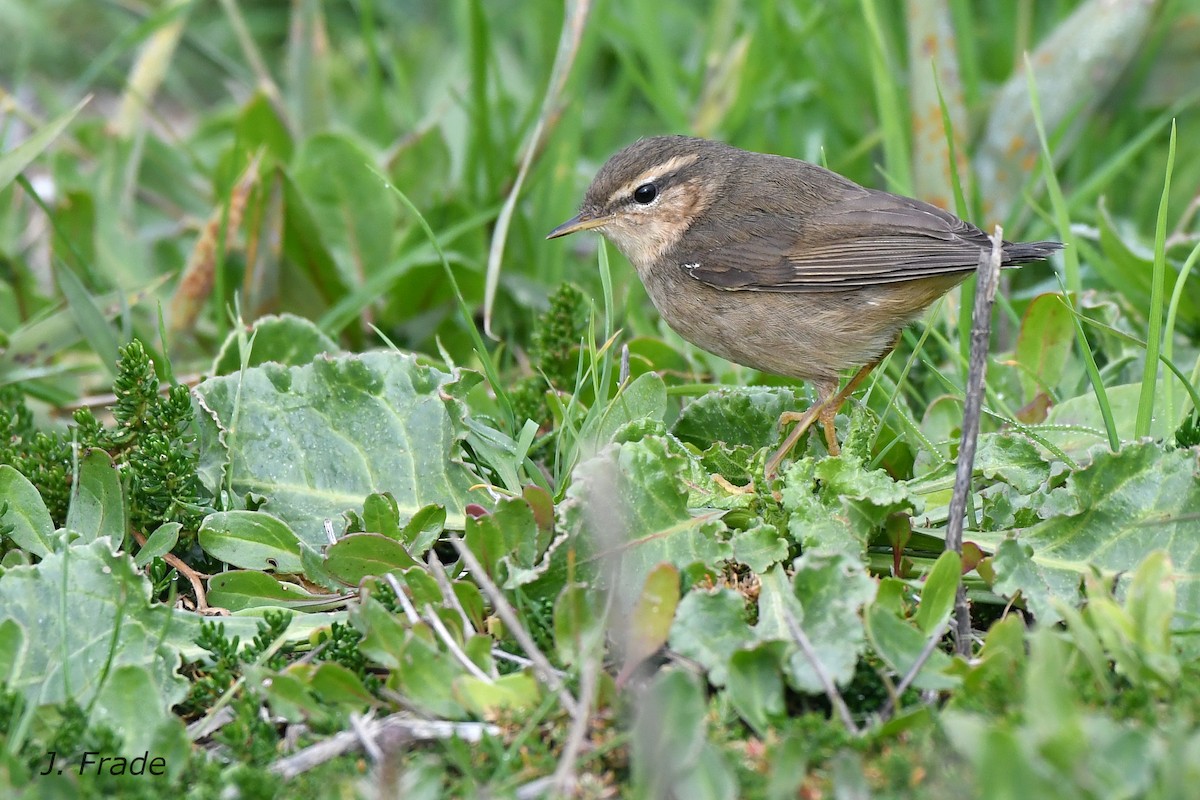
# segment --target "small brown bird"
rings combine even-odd
[[[863,187],[820,166],[791,158],[745,151],[719,142],[681,136],[644,138],[612,156],[588,187],[579,214],[552,230],[547,239],[595,228],[624,253],[636,269],[661,317],[684,338],[708,351],[748,367],[814,382],[819,401],[804,414],[787,414],[781,422],[798,421],[796,428],[767,463],[767,476],[773,475],[786,454],[815,420],[821,419],[831,454],[838,452],[833,419],[847,397],[894,346],[903,327],[935,300],[970,275],[991,244],[983,230],[923,201]],[[1062,247],[1058,242],[1003,243],[1004,267],[1042,259]],[[840,371],[863,366],[842,391],[837,392]]]

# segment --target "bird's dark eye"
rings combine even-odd
[[[655,200],[658,195],[658,187],[653,183],[648,183],[638,186],[633,193],[633,198],[637,203],[645,205],[649,204]]]

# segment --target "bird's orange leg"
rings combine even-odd
[[[796,420],[796,425],[781,446],[768,460],[765,467],[765,477],[769,479],[775,476],[782,461],[813,423],[819,419],[823,427],[829,453],[836,456],[841,452],[836,438],[835,419],[841,407],[849,397],[890,352],[890,348],[882,356],[861,368],[841,390],[834,395],[835,384],[817,383],[818,401],[804,413],[786,412],[779,418],[781,426]]]
[[[782,461],[814,422],[820,418],[824,424],[824,410],[832,401],[836,387],[836,383],[816,382],[818,400],[804,413],[786,412],[780,416],[780,427],[795,421],[796,425],[778,449],[768,459],[765,466],[765,477],[769,479],[775,476]]]

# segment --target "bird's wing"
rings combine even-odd
[[[913,199],[867,190],[809,215],[786,219],[777,214],[746,215],[741,224],[724,226],[724,237],[705,237],[693,248],[676,254],[681,267],[693,277],[716,288],[792,292],[827,291],[898,282],[974,270],[989,240],[981,230],[938,208]]]

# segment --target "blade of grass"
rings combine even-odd
[[[1187,280],[1200,255],[1200,243],[1197,243],[1185,261],[1176,279],[1168,309],[1164,330],[1162,356],[1165,364],[1171,362],[1173,355],[1173,345],[1176,316]],[[1164,411],[1167,420],[1173,419],[1173,399],[1170,382],[1164,384]],[[1197,404],[1193,400],[1193,408],[1200,408]]]
[[[97,301],[65,260],[55,259],[57,266],[55,274],[59,288],[65,299],[71,316],[81,335],[98,357],[108,373],[115,377],[119,345],[118,338]],[[87,261],[71,239],[59,227],[56,217],[23,173],[16,178],[18,182],[49,220],[55,236],[67,246],[80,265],[85,265]],[[122,302],[123,310],[127,313],[128,309]]]
[[[1162,347],[1163,311],[1165,288],[1166,261],[1165,248],[1169,195],[1176,151],[1176,124],[1172,122],[1163,188],[1157,216],[1151,286],[1150,306],[1148,312],[1147,349],[1134,431],[1136,438],[1149,436],[1158,380],[1158,357]]]
[[[90,96],[80,102],[73,108],[46,124],[19,145],[0,155],[0,191],[4,190],[38,156],[47,149],[53,140],[58,137],[80,111],[91,100]]]
[[[942,119],[944,135],[946,140],[952,186],[955,202],[956,212],[962,219],[970,219],[970,214],[959,171],[954,136],[953,120],[943,94],[937,72],[936,64],[931,61],[931,67]],[[973,307],[974,299],[977,288],[977,279],[973,274],[963,283],[960,291],[961,303],[958,319],[959,347],[960,355],[964,362],[969,362],[971,316],[964,311],[969,307]]]
[[[1075,308],[1073,297],[1062,282],[1062,276],[1059,277],[1063,301],[1072,312],[1076,333],[1076,339],[1085,362],[1085,367],[1095,394],[1104,423],[1110,449],[1115,452],[1121,447],[1115,420],[1103,381],[1080,320],[1084,316]]]
[[[425,233],[438,256],[457,302],[458,307],[487,379],[495,394],[508,430],[512,431],[517,429],[511,401],[500,379],[498,370],[474,321],[473,315],[463,296],[447,256],[441,245],[438,237],[424,216],[406,194],[396,186],[384,175],[368,165],[369,169],[395,194],[401,202],[414,216]]]
[[[871,38],[871,69],[876,98],[876,107],[883,134],[884,157],[887,174],[891,176],[892,190],[904,194],[912,194],[912,174],[900,93],[894,73],[889,64],[888,49],[875,0],[860,0],[860,6]]]
[[[1081,287],[1081,281],[1078,249],[1072,246],[1074,238],[1071,231],[1068,207],[1058,181],[1043,122],[1038,92],[1031,61],[1027,53],[1025,57],[1026,76],[1031,107],[1042,153],[1042,171],[1060,237],[1065,245],[1063,253],[1064,265],[1064,274],[1059,276],[1064,296],[1071,298],[1077,297]],[[1085,361],[1085,366],[1103,418],[1110,449],[1115,452],[1121,446],[1107,391],[1082,326],[1076,318],[1075,323],[1077,344]],[[1073,300],[1068,300],[1073,310]]]
[[[483,313],[484,319],[484,332],[490,337],[494,338],[491,326],[492,313],[499,282],[503,253],[509,228],[522,188],[535,156],[540,148],[554,110],[558,103],[581,43],[584,30],[591,6],[591,0],[567,0],[558,48],[552,68],[548,87],[535,126],[526,144],[519,168],[511,189],[498,215],[488,255]]]
[[[1065,278],[1067,289],[1076,297],[1081,288],[1079,257],[1076,248],[1072,247],[1073,236],[1070,227],[1069,209],[1058,181],[1044,125],[1040,102],[1032,64],[1027,54],[1025,60],[1029,98],[1042,154],[1042,172],[1054,212],[1055,220],[1059,235],[1065,246],[1063,253]]]
[[[1147,343],[1133,335],[1087,316],[1071,306],[1064,298],[1063,303],[1070,309],[1077,322],[1084,322],[1121,340],[1142,348],[1147,348]],[[1200,381],[1195,377],[1190,378],[1164,353],[1159,352],[1158,360],[1174,375],[1178,378],[1191,399],[1194,408],[1200,408]],[[1165,416],[1169,425],[1174,416]],[[1192,254],[1200,253],[1200,244]]]

